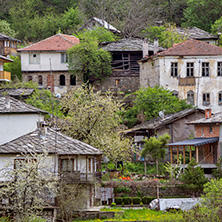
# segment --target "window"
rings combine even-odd
[[[60,75],[60,85],[63,86],[65,85],[65,75]]]
[[[61,63],[67,63],[68,61],[68,55],[65,53],[61,53]]]
[[[209,76],[209,63],[207,62],[203,62],[202,65],[202,76]]]
[[[217,65],[218,65],[217,69],[218,68],[217,74],[219,75],[217,76],[222,76],[222,62],[218,62]]]
[[[174,64],[172,61],[171,66],[171,76],[173,77],[177,77],[178,75],[178,63],[175,62]]]
[[[41,86],[43,85],[43,79],[41,75],[39,76],[38,77],[38,85]]]
[[[28,80],[29,82],[32,81],[32,76],[28,76]]]
[[[117,87],[120,83],[120,79],[116,79],[115,82],[115,84]]]
[[[212,133],[213,131],[212,126],[209,126],[209,133]]]
[[[72,75],[70,75],[70,85],[76,85],[76,76]]]
[[[29,63],[32,64],[40,64],[40,54],[34,53],[33,54],[29,54]]]
[[[220,91],[218,95],[218,104],[221,105],[222,105],[222,91]]]
[[[74,172],[74,159],[61,159],[61,171],[64,172]]]
[[[194,105],[194,92],[190,90],[190,91],[187,92],[187,100],[189,104]]]
[[[173,92],[172,90],[172,96],[174,96],[178,98],[178,91],[174,90]]]
[[[187,63],[187,77],[193,77],[194,75],[194,63]]]
[[[203,96],[203,105],[206,106],[210,105],[210,93],[204,93]]]

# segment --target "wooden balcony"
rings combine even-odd
[[[195,77],[187,77],[185,78],[179,78],[179,85],[182,86],[190,86],[195,85]]]
[[[7,82],[11,81],[11,73],[6,71],[0,71],[0,81],[7,81]]]
[[[92,184],[100,181],[102,177],[100,172],[90,173],[80,173],[79,171],[75,171],[73,172],[62,172],[60,175],[61,180],[63,180],[68,183],[88,184]]]

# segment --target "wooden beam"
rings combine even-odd
[[[198,146],[196,146],[196,160],[197,164],[199,161],[199,157],[198,154],[199,156],[198,150]]]
[[[173,164],[172,155],[172,146],[170,146],[170,156],[171,164]]]
[[[191,146],[189,146],[190,154],[190,162],[192,158],[192,153]]]
[[[183,164],[185,164],[185,146],[183,146]]]
[[[177,145],[177,165],[179,162],[179,147]]]

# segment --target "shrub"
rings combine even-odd
[[[132,198],[133,204],[140,204],[141,200],[141,198],[139,197],[134,197]]]
[[[115,202],[117,205],[121,205],[123,201],[123,198],[121,197],[117,197],[115,198]]]
[[[123,200],[124,204],[128,205],[132,203],[132,198],[130,197],[123,197]]]
[[[112,201],[111,206],[116,206],[116,204],[117,203],[113,202]]]
[[[143,196],[145,197],[142,197],[142,203],[144,204],[148,204],[153,200],[157,198],[155,197],[147,196]]]
[[[11,222],[11,220],[7,217],[1,217],[0,220],[0,222]]]

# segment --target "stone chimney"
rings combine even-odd
[[[47,126],[45,122],[43,121],[38,121],[37,123],[37,127],[39,131],[39,136],[42,137],[46,137],[47,131]]]
[[[158,39],[157,36],[154,40],[154,53],[155,55],[158,51],[158,47],[159,47],[158,43]]]
[[[205,109],[205,117],[206,119],[211,118],[211,109]]]
[[[146,37],[143,42],[143,48],[142,46],[143,52],[143,58],[146,58],[144,57],[149,56],[149,52],[147,51],[149,50],[148,45],[148,41]]]

